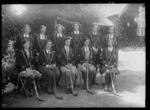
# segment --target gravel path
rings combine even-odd
[[[45,102],[41,102],[37,100],[35,96],[31,97],[32,98],[27,98],[23,96],[14,94],[10,94],[8,98],[8,107],[145,107],[145,70],[143,66],[144,65],[145,67],[145,52],[137,52],[139,51],[131,52],[124,52],[120,51],[119,54],[119,66],[120,72],[121,74],[117,76],[117,78],[116,82],[117,88],[116,88],[121,97],[116,96],[110,93],[108,93],[104,92],[102,86],[98,85],[94,85],[91,89],[97,93],[93,95],[88,93],[80,87],[79,86],[75,88],[75,91],[78,91],[79,95],[78,96],[74,96],[70,94],[65,94],[65,90],[64,87],[59,87],[58,90],[58,94],[64,97],[64,100],[60,100],[56,99],[54,95],[42,94],[39,95],[45,99],[47,100]],[[100,76],[96,77],[99,83]]]

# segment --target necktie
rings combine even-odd
[[[73,33],[78,34],[79,34],[79,31],[76,31]]]
[[[28,58],[29,60],[29,51],[27,50],[25,50]]]
[[[113,48],[109,48],[109,53],[108,51],[109,55],[109,60],[111,57],[111,49]]]
[[[88,60],[89,56],[89,52],[88,47],[85,48],[86,52],[86,57]]]
[[[50,50],[49,49],[48,54],[50,54]]]
[[[67,47],[67,51],[69,55],[69,47]]]
[[[58,33],[57,37],[58,35],[58,37],[62,37],[62,34]]]
[[[28,34],[24,34],[24,37],[29,37]]]
[[[69,51],[69,47],[67,45],[66,49],[67,55],[68,57]]]
[[[96,35],[96,32],[93,32],[93,35]]]
[[[41,33],[41,39],[44,39],[44,37]]]

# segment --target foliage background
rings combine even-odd
[[[20,33],[22,28],[24,24],[28,23],[31,27],[32,31],[30,33],[34,35],[37,31],[38,33],[40,25],[44,24],[47,28],[47,32],[46,33],[49,37],[53,37],[54,29],[54,22],[57,17],[65,18],[66,19],[73,22],[77,21],[82,24],[81,32],[82,30],[85,35],[87,35],[90,30],[92,22],[99,21],[100,21],[104,18],[104,14],[99,9],[99,5],[97,4],[46,4],[43,5],[39,4],[33,5],[27,4],[29,5],[25,4],[23,5],[28,9],[22,15],[18,16],[10,9],[10,5],[2,5],[2,52],[5,53],[7,47],[8,41],[9,40],[15,40],[16,36]],[[118,26],[121,30],[119,34],[119,39],[120,37],[119,43],[120,47],[140,47],[144,45],[145,47],[145,43],[144,38],[146,37],[137,37],[136,32],[137,24],[133,21],[134,17],[138,14],[137,8],[138,9],[139,4],[131,4],[121,17],[115,22],[114,22],[117,28]],[[62,22],[66,29],[65,29],[64,33],[67,34],[73,29],[69,27],[72,25]],[[101,27],[100,31],[103,35],[107,33],[108,29],[108,27]],[[126,27],[128,22],[130,23],[130,27]]]

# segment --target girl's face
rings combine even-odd
[[[27,35],[30,31],[30,27],[28,26],[26,26],[24,30],[24,31]]]
[[[41,33],[45,33],[46,31],[46,27],[42,27],[44,28],[41,28]]]
[[[76,23],[74,26],[74,30],[77,31],[79,30],[79,27]]]
[[[53,43],[49,42],[46,44],[46,48],[49,49],[51,48],[51,44]]]
[[[58,33],[62,33],[62,27],[60,25],[57,29]]]
[[[29,49],[30,45],[30,42],[26,42],[25,44],[24,42],[24,47],[25,49]]]
[[[69,39],[65,41],[65,45],[68,46],[70,45],[71,41],[70,39]]]
[[[98,27],[96,26],[97,25],[93,26],[93,31],[96,32],[97,32]]]
[[[84,42],[85,46],[89,46],[89,41],[90,43],[89,39]]]

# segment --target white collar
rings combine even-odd
[[[57,36],[61,36],[62,38],[62,33],[57,33]]]
[[[40,39],[45,39],[45,35],[42,35],[40,32]]]
[[[113,49],[113,47],[108,47],[108,51],[112,51]]]
[[[47,49],[46,50],[47,53],[51,51]]]
[[[74,34],[79,34],[79,31],[74,31]]]
[[[93,35],[97,35],[97,32],[93,32]]]
[[[25,49],[24,48],[25,52],[29,52],[29,49]]]
[[[29,34],[25,34],[25,32],[23,36],[25,37],[29,37]]]
[[[65,45],[65,49],[67,49],[67,47],[69,48],[69,46],[68,46]]]

